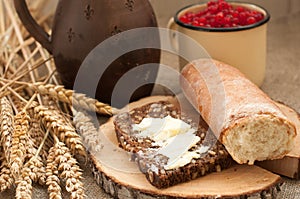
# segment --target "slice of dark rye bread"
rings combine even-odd
[[[114,120],[115,131],[120,147],[132,154],[132,159],[136,161],[141,172],[144,173],[148,181],[154,186],[158,188],[166,188],[181,183],[189,181],[213,172],[220,171],[230,166],[232,162],[232,159],[224,147],[216,138],[213,134],[214,133],[207,131],[208,127],[201,118],[199,124],[194,122],[172,104],[164,101],[159,101],[161,102],[151,103],[135,109],[128,112],[117,114]],[[195,133],[200,139],[196,146],[189,150],[195,150],[202,145],[205,146],[211,146],[207,153],[201,154],[200,158],[192,159],[191,162],[178,168],[166,170],[163,168],[169,158],[156,152],[160,149],[154,141],[149,138],[141,138],[138,134],[139,132],[133,130],[132,125],[140,123],[144,117],[158,118],[162,118],[170,114],[171,117],[180,119],[189,124],[198,131]]]

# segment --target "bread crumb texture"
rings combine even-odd
[[[282,118],[276,117],[271,114],[263,114],[261,115],[255,115],[249,118],[242,118],[236,121],[231,128],[229,128],[223,133],[228,136],[223,137],[224,144],[226,148],[232,156],[234,160],[241,164],[246,163],[253,165],[255,160],[260,161],[268,159],[276,159],[281,158],[289,152],[293,147],[293,142],[295,135],[295,130],[294,126]]]

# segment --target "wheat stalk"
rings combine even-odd
[[[54,134],[71,149],[72,153],[75,154],[77,153],[81,155],[86,156],[86,151],[84,146],[83,145],[81,138],[77,133],[75,129],[70,122],[68,122],[64,116],[58,111],[56,110],[52,110],[44,106],[41,105],[34,108],[34,111],[36,115],[42,122],[47,129],[51,129]]]
[[[0,131],[1,139],[1,144],[3,147],[3,148],[7,162],[8,161],[10,157],[10,152],[12,136],[14,129],[14,117],[12,107],[10,103],[6,97],[2,97],[0,100],[1,112],[0,120],[1,124],[1,133]]]
[[[67,103],[76,107],[78,107],[91,111],[95,111],[100,114],[108,115],[110,116],[118,112],[118,110],[114,108],[113,108],[107,104],[103,103],[100,102],[95,99],[87,97],[84,94],[76,93],[72,90],[66,89],[62,86],[61,85],[45,84],[38,82],[36,83],[28,84],[29,87],[43,95],[48,95],[60,101]]]

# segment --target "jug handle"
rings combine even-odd
[[[52,53],[52,47],[51,38],[49,34],[40,26],[38,24],[34,19],[30,13],[27,5],[25,0],[14,0],[14,3],[16,11],[20,19],[27,30],[44,48],[46,48],[49,53]]]

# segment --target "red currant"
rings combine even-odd
[[[205,24],[207,21],[205,17],[200,17],[198,20],[199,23],[201,23]]]
[[[252,16],[251,16],[247,18],[247,23],[248,25],[256,23],[256,19]]]

